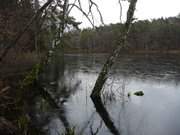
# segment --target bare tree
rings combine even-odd
[[[137,0],[131,0],[130,3],[129,8],[127,12],[127,19],[125,23],[123,36],[121,37],[117,47],[113,52],[111,56],[108,58],[101,71],[96,81],[95,85],[91,94],[91,98],[99,97],[101,93],[102,88],[108,77],[108,74],[112,66],[115,62],[118,57],[118,55],[119,57],[121,53],[126,47],[126,42],[133,19],[133,17],[136,5]]]

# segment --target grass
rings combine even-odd
[[[63,135],[76,135],[74,126],[73,128],[69,128]]]

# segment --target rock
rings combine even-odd
[[[141,91],[134,92],[134,95],[139,96],[143,96],[144,94],[144,92],[142,91]]]

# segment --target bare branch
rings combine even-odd
[[[89,16],[90,13],[92,20],[93,24],[93,26],[95,21],[94,20],[94,16],[92,10],[92,5],[93,5],[89,0],[88,4],[89,2],[89,10],[87,14]]]
[[[94,5],[95,6],[98,13],[100,17],[101,22],[104,26],[104,21],[101,13],[97,4],[91,0],[88,1],[92,4],[92,7]]]
[[[78,6],[75,4],[69,4],[69,6],[72,6],[77,8],[88,20],[91,24],[94,29],[95,27],[93,23],[86,12],[82,11],[84,10],[82,9]]]
[[[77,1],[78,0],[74,0],[73,4],[69,9],[67,12],[67,15],[69,15],[69,14],[73,8],[75,6],[73,6]],[[69,4],[68,7],[70,6]]]
[[[120,23],[122,23],[122,7],[121,0],[118,0],[120,8]]]
[[[81,0],[78,0],[79,7],[82,9]]]

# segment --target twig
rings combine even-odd
[[[101,13],[97,4],[91,0],[89,0],[91,4],[95,6],[98,13],[100,17],[101,22],[104,26],[104,21]]]
[[[93,23],[89,17],[88,17],[87,13],[82,10],[84,9],[82,9],[78,6],[75,4],[73,3],[68,5],[71,6],[76,7],[80,12],[81,10],[81,12],[88,20],[91,24],[94,29],[95,27]]]
[[[120,23],[122,23],[122,7],[121,0],[118,0],[120,8]]]

